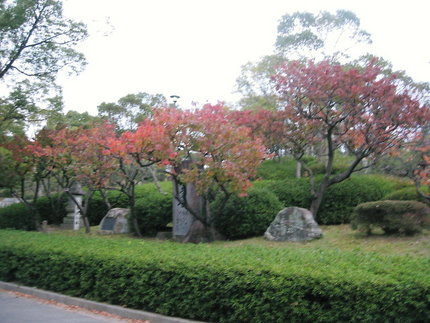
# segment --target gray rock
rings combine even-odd
[[[322,237],[322,232],[318,225],[315,221],[311,212],[307,209],[296,207],[289,207],[280,211],[266,231],[264,235],[267,240],[276,241],[287,241],[298,242],[316,239]]]
[[[17,198],[5,198],[1,199],[0,197],[0,207],[6,207],[13,204],[20,203],[21,201]]]
[[[100,233],[108,234],[112,234],[129,233],[128,220],[128,216],[130,212],[130,209],[124,208],[114,208],[110,210],[105,216],[100,223],[99,228]]]

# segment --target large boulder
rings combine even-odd
[[[112,234],[129,233],[128,220],[128,216],[130,212],[130,209],[124,208],[114,208],[110,209],[100,223],[99,228],[100,233],[108,234]]]
[[[315,221],[311,212],[307,209],[296,207],[289,207],[280,211],[266,231],[264,235],[267,240],[276,241],[287,241],[298,242],[316,239],[322,237],[322,232],[318,225]]]

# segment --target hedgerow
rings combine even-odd
[[[327,225],[334,224],[349,223],[355,206],[361,203],[379,200],[392,191],[408,186],[411,183],[395,178],[386,176],[374,175],[355,175],[335,185],[330,186],[325,193],[321,206],[316,218],[317,223]],[[300,178],[281,181],[263,181],[257,186],[266,188],[274,193],[284,205],[285,207],[294,206],[309,208],[311,201],[310,185],[309,178]],[[320,177],[316,179],[317,184]]]
[[[32,219],[30,208],[22,203],[17,203],[1,208],[0,209],[0,228],[10,228],[24,230],[35,230],[35,224]],[[63,218],[66,214],[65,207],[65,203],[67,199],[65,195],[60,196],[54,195],[49,198],[45,196],[39,198],[36,204],[36,207],[39,213],[41,221],[45,220],[50,224],[60,224]]]
[[[214,245],[187,245],[168,242],[153,242],[113,237],[70,236],[55,234],[43,234],[34,232],[0,231],[0,279],[24,284],[67,294],[172,316],[216,322],[426,322],[430,316],[429,298],[430,292],[429,259],[409,256],[386,256],[334,250],[316,250],[272,248],[253,246],[231,247],[227,248]]]
[[[266,189],[253,187],[248,191],[248,195],[244,197],[232,196],[227,202],[223,208],[221,207],[222,199],[220,195],[211,205],[211,215],[213,216],[216,229],[228,239],[242,239],[250,237],[259,236],[263,235],[266,230],[277,214],[283,207],[276,195]]]

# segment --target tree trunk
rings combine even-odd
[[[157,177],[156,170],[154,170],[152,166],[149,166],[148,168],[151,175],[153,179],[155,185],[160,193],[165,195],[166,193],[162,188],[159,183],[159,181]]]
[[[134,183],[130,183],[130,186],[128,194],[129,199],[130,213],[131,218],[134,229],[137,236],[141,238],[142,236],[139,226],[139,225],[136,213],[135,200],[135,187]]]
[[[298,160],[296,163],[296,178],[301,178],[302,166],[302,165]]]
[[[323,197],[326,192],[329,185],[329,183],[328,178],[324,178],[315,192],[312,197],[311,204],[309,210],[313,214],[315,221],[322,202]]]

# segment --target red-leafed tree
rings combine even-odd
[[[207,211],[207,204],[214,196],[215,192],[222,192],[225,202],[233,193],[246,194],[246,190],[251,186],[250,179],[255,176],[257,167],[265,157],[265,148],[259,139],[253,139],[249,128],[236,125],[232,123],[227,110],[221,103],[217,105],[206,105],[201,109],[193,111],[184,111],[174,108],[164,109],[156,111],[154,115],[154,122],[163,126],[169,139],[171,147],[169,154],[167,171],[172,177],[175,187],[175,199],[194,216],[196,220],[200,221],[206,229],[204,240],[212,240],[214,232],[212,220]],[[187,183],[192,183],[203,200],[198,210],[190,206],[187,199],[188,189]]]
[[[105,143],[105,148],[104,153],[114,159],[118,169],[113,182],[119,189],[123,193],[127,196],[131,219],[135,231],[138,236],[141,236],[136,213],[135,203],[136,199],[135,194],[135,187],[142,177],[142,171],[149,168],[153,165],[161,163],[166,161],[170,155],[171,147],[170,142],[163,127],[152,120],[146,118],[138,127],[136,131],[129,131],[125,132],[119,137],[112,136]]]
[[[295,156],[300,159],[300,153],[309,142],[324,142],[326,146],[326,162],[325,173],[318,185],[312,180],[312,201],[309,209],[316,216],[326,189],[331,185],[338,183],[348,178],[352,173],[363,169],[382,156],[398,148],[429,119],[429,107],[422,105],[413,92],[400,91],[396,85],[396,75],[387,76],[382,74],[380,68],[371,62],[363,68],[346,67],[338,64],[332,64],[326,61],[318,63],[310,61],[303,63],[295,61],[286,63],[280,67],[274,79],[279,97],[284,104],[291,133],[285,139],[286,146],[291,144],[290,149],[296,151]],[[356,158],[343,173],[333,174],[334,154],[336,150],[346,150]],[[365,159],[371,162],[365,165],[361,162]]]
[[[9,188],[13,196],[14,196],[27,206],[30,211],[32,218],[32,223],[36,229],[40,229],[40,216],[36,206],[40,191],[41,183],[44,178],[48,176],[48,172],[42,166],[42,160],[36,156],[30,148],[32,142],[24,135],[15,135],[10,138],[6,138],[1,146],[0,157],[2,177],[0,181],[0,186]],[[29,198],[29,189],[33,192]]]
[[[430,124],[426,124],[422,131],[418,134],[413,148],[415,160],[412,174],[416,187],[418,194],[430,205]],[[427,191],[422,188],[427,186]]]
[[[255,138],[260,138],[270,154],[280,157],[285,149],[285,137],[288,133],[289,129],[285,121],[285,112],[283,111],[261,109],[257,110],[238,110],[230,112],[229,116],[235,124],[251,128],[252,134]]]
[[[46,167],[55,177],[57,182],[74,202],[79,209],[82,216],[87,233],[90,232],[90,226],[87,214],[89,204],[94,192],[99,191],[103,192],[109,184],[109,181],[112,175],[116,170],[116,164],[112,157],[105,154],[106,143],[111,137],[115,136],[114,128],[107,124],[87,129],[70,129],[66,128],[48,131],[44,142],[37,142],[30,146],[34,154],[45,159]],[[82,205],[76,200],[70,190],[70,189],[75,182],[82,184],[86,189]]]

